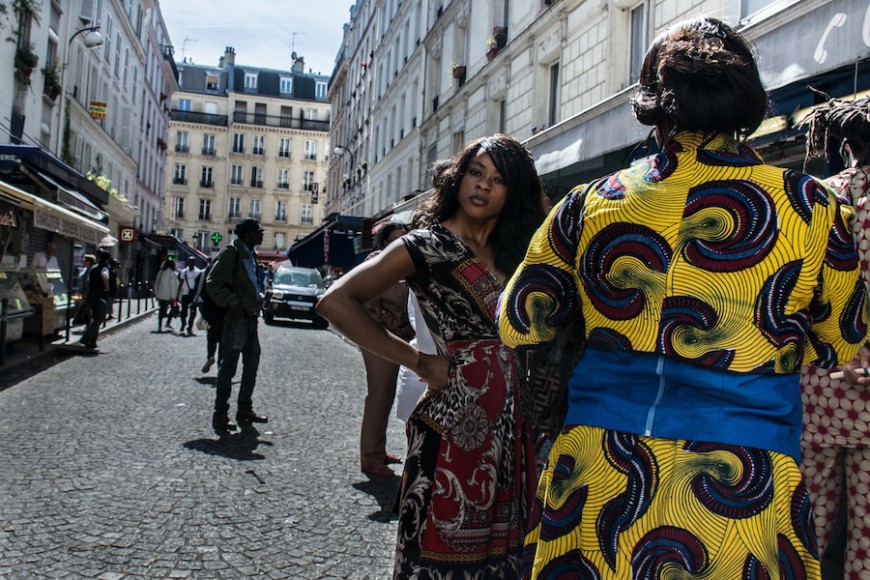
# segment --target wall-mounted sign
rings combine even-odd
[[[134,242],[136,237],[136,230],[131,226],[120,226],[118,232],[119,230],[119,241],[129,243]]]
[[[107,117],[107,113],[108,107],[106,102],[94,101],[90,101],[89,104],[88,109],[90,116],[94,119],[104,119]]]
[[[16,210],[16,207],[10,204],[0,201],[0,226],[7,226],[13,228],[18,228],[18,222]]]

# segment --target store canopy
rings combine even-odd
[[[336,213],[327,217],[325,222],[318,228],[297,242],[288,250],[286,255],[296,266],[307,267],[316,267],[327,264],[348,270],[362,261],[366,255],[357,253],[357,239],[361,239],[364,218],[355,216],[344,216]]]
[[[190,257],[195,258],[197,267],[203,268],[208,264],[209,258],[207,255],[195,248],[183,242],[173,235],[161,234],[148,234],[141,237],[147,243],[149,242],[158,244],[170,254],[176,256],[178,263],[184,263]]]
[[[40,180],[47,184],[48,188],[56,190],[58,203],[66,208],[81,214],[95,220],[106,220],[107,214],[82,193],[64,186],[43,172],[35,170],[26,169],[26,173],[34,173],[36,179]]]
[[[3,181],[0,181],[0,190],[5,196],[15,198],[21,207],[32,210],[34,216],[33,223],[36,228],[47,230],[91,245],[97,246],[102,237],[109,233],[109,228],[102,224],[79,215],[60,206],[26,192]]]

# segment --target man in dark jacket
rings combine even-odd
[[[242,357],[243,369],[238,398],[236,418],[237,422],[267,422],[267,418],[259,415],[253,410],[252,399],[260,357],[260,348],[257,329],[260,307],[254,247],[263,242],[263,229],[257,219],[247,218],[240,221],[235,228],[237,238],[220,253],[206,279],[208,294],[218,306],[227,309],[222,340],[223,352],[219,366],[213,420],[213,428],[224,430],[234,430],[237,426],[230,422],[228,416],[232,379],[236,372],[240,355]]]

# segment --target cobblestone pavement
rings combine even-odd
[[[205,333],[191,338],[156,332],[156,317],[137,322],[99,341],[105,355],[70,358],[0,393],[0,579],[93,578],[108,580],[131,578],[337,578],[370,579],[391,577],[396,527],[391,512],[399,477],[372,482],[358,470],[358,430],[365,389],[360,352],[333,332],[298,326],[259,326],[263,351],[254,408],[270,417],[269,423],[234,435],[219,437],[210,426],[216,368],[206,376],[199,372],[205,358]],[[405,444],[402,422],[391,419],[387,450],[402,456]],[[238,386],[234,383],[232,414]]]

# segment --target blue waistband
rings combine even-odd
[[[798,374],[780,375],[735,373],[704,368],[655,354],[587,349],[569,381],[569,407],[565,425],[587,425],[643,435],[754,447],[786,454],[800,462],[800,434],[802,426],[802,408]]]

